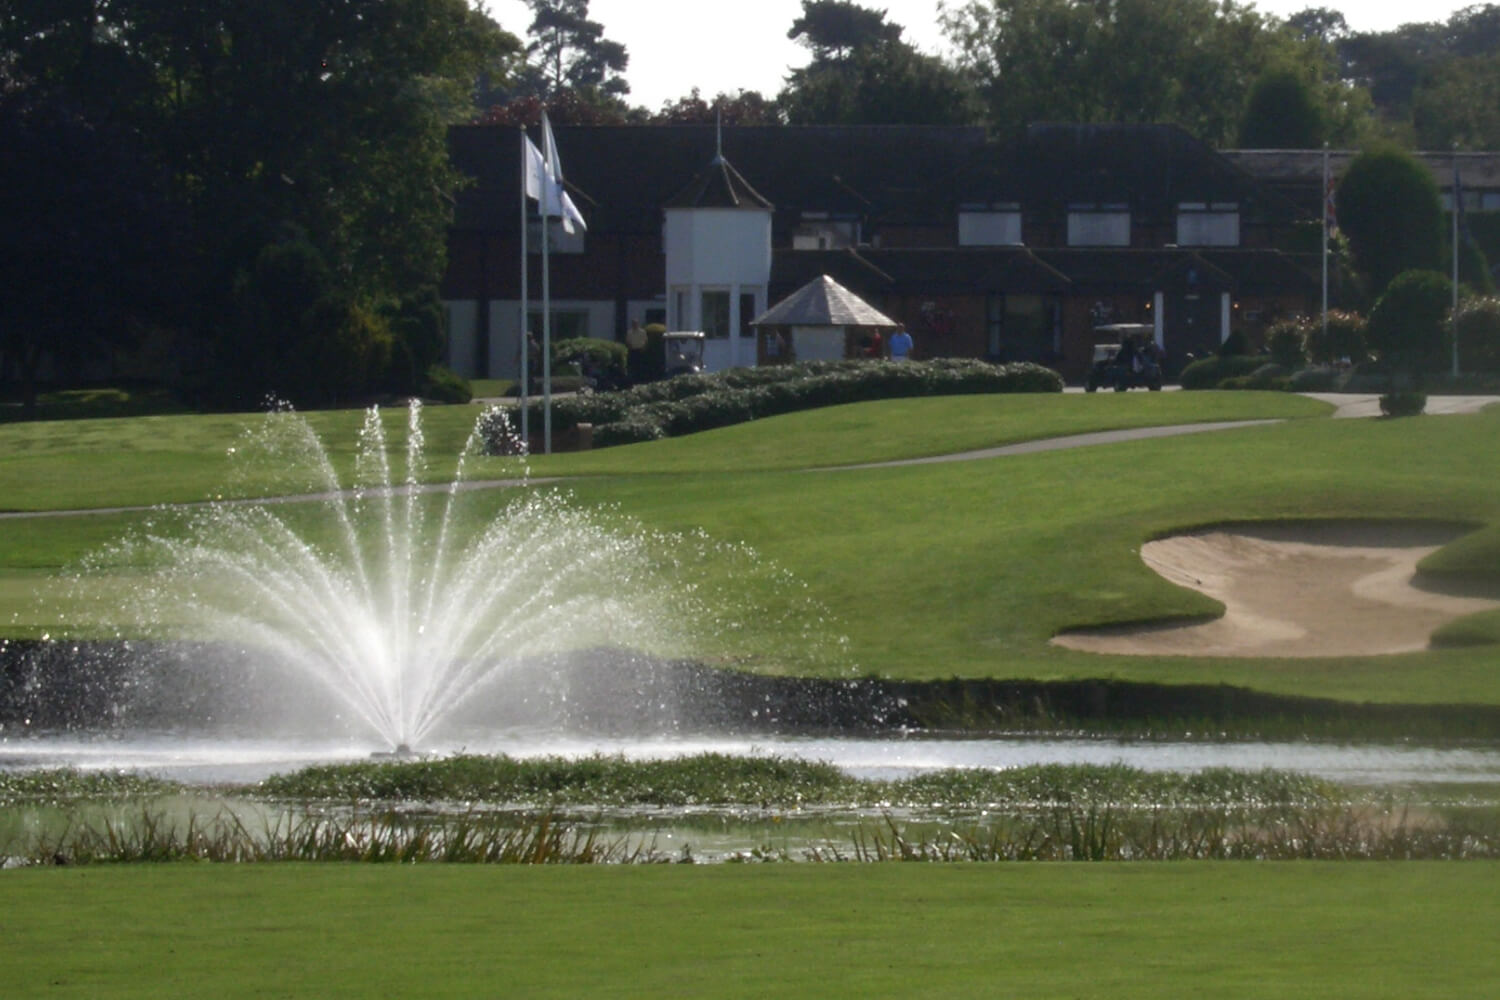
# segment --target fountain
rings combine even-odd
[[[344,485],[329,450],[302,416],[282,407],[272,410],[231,449],[235,467],[248,484],[272,481],[278,500],[226,501],[157,513],[147,525],[93,558],[77,577],[79,586],[97,588],[100,578],[119,578],[119,567],[145,568],[116,624],[125,641],[104,646],[129,649],[75,688],[107,690],[102,715],[173,729],[184,720],[161,716],[161,703],[205,703],[192,716],[257,734],[293,726],[322,735],[338,729],[392,751],[426,747],[483,726],[556,723],[558,711],[608,725],[629,708],[649,705],[655,726],[670,725],[675,695],[652,671],[688,653],[707,631],[734,628],[747,602],[710,593],[726,559],[749,567],[760,562],[747,550],[697,537],[648,530],[613,511],[577,507],[562,490],[479,488],[527,483],[525,468],[510,484],[473,482],[469,475],[496,411],[476,423],[449,482],[430,486],[420,404],[407,410],[404,448],[377,408],[366,412],[356,452],[352,485]],[[46,701],[47,671],[38,671],[37,704]],[[155,699],[155,716],[140,708]]]

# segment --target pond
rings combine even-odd
[[[1409,743],[1369,743],[1152,740],[1045,736],[876,738],[694,735],[617,738],[514,731],[506,734],[485,733],[434,748],[437,755],[459,752],[523,757],[619,754],[631,759],[653,759],[709,753],[783,756],[830,763],[858,778],[895,778],[948,768],[1006,769],[1039,764],[1124,764],[1144,770],[1186,773],[1211,768],[1254,770],[1270,768],[1308,773],[1346,785],[1372,787],[1409,784],[1500,783],[1500,746],[1484,744],[1438,746]],[[298,741],[150,732],[105,735],[43,734],[0,737],[0,769],[56,767],[138,771],[190,784],[246,783],[316,764],[369,758],[371,746],[334,742]]]

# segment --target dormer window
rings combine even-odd
[[[1178,246],[1231,247],[1240,245],[1240,225],[1238,204],[1230,202],[1184,202],[1179,204],[1177,218],[1177,241]]]
[[[1022,214],[1018,203],[997,203],[986,205],[960,205],[958,220],[958,241],[960,246],[1016,246],[1022,244]]]
[[[1068,246],[1093,247],[1128,247],[1131,243],[1131,220],[1128,206],[1123,204],[1069,205],[1067,229]]]
[[[860,226],[858,220],[832,217],[826,212],[807,211],[802,213],[800,220],[792,235],[792,246],[794,250],[822,250],[843,249],[857,245],[860,237]]]

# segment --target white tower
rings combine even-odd
[[[771,265],[772,206],[731,166],[719,150],[707,168],[665,206],[664,231],[668,328],[704,331],[707,336],[704,361],[707,371],[756,364],[755,339],[747,324],[766,309]]]

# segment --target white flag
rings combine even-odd
[[[525,162],[523,166],[523,182],[526,196],[540,203],[544,192],[550,190],[546,166],[541,152],[531,140],[523,135],[525,154]]]
[[[564,232],[571,234],[577,229],[586,231],[587,227],[580,212],[564,189],[562,171],[554,135],[544,108],[541,115],[541,124],[545,157],[546,175],[552,185],[546,211],[549,216],[561,216]]]

